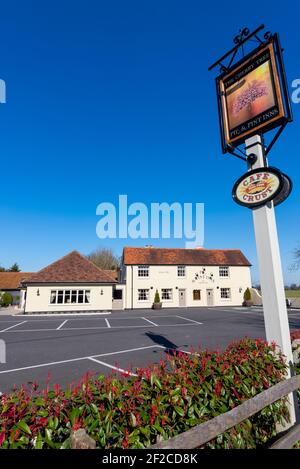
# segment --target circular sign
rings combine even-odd
[[[281,173],[278,169],[271,167],[264,167],[262,168],[254,169],[241,176],[235,184],[232,191],[232,195],[235,202],[249,208],[255,208],[264,205],[271,200],[282,194],[283,191],[288,194],[283,198],[281,196],[278,200],[277,204],[282,202],[289,194],[291,189],[291,182],[289,178]]]
[[[280,192],[273,200],[274,207],[275,206],[276,206],[283,202],[289,195],[291,193],[293,185],[291,180],[289,176],[283,173],[281,173],[284,181],[283,186]]]

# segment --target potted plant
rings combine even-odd
[[[156,290],[155,296],[154,298],[153,309],[161,309],[162,307],[162,302],[160,300],[160,296],[158,290]]]
[[[248,306],[253,306],[253,302],[251,298],[251,292],[249,288],[247,288],[244,293],[244,299],[243,306],[250,307]]]

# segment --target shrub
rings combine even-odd
[[[249,288],[247,288],[244,293],[244,301],[250,301],[251,299],[251,292]]]
[[[300,330],[292,330],[290,334],[291,337],[291,341],[298,339],[300,339]]]
[[[5,307],[6,307],[12,304],[13,302],[13,298],[11,294],[7,292],[5,292],[1,295],[0,302],[0,306]]]
[[[157,289],[155,295],[154,299],[154,303],[160,303],[160,296],[158,291]]]
[[[0,443],[1,448],[69,448],[71,431],[83,427],[89,435],[96,440],[97,448],[143,448],[154,444],[157,440],[170,438],[231,409],[283,379],[286,372],[286,367],[282,356],[275,355],[275,344],[269,345],[262,340],[245,339],[232,344],[222,353],[215,351],[201,351],[188,354],[174,351],[158,364],[148,368],[135,370],[137,377],[131,377],[127,371],[118,377],[114,374],[107,377],[101,375],[97,377],[86,374],[76,386],[72,385],[66,390],[61,390],[57,384],[51,389],[48,382],[44,390],[38,391],[36,383],[32,384],[29,390],[24,387],[1,397],[0,410]],[[284,399],[269,406],[259,413],[207,444],[207,448],[256,448],[265,446],[276,433],[276,425],[287,420],[287,408]]]

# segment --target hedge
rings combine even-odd
[[[229,345],[225,352],[192,350],[190,354],[172,351],[159,364],[143,369],[134,370],[138,377],[129,376],[128,372],[121,375],[99,376],[86,374],[78,384],[69,386],[66,390],[60,389],[59,385],[50,386],[49,379],[44,389],[40,390],[34,382],[28,390],[25,386],[1,397],[0,412],[0,447],[5,448],[69,448],[71,431],[83,427],[89,435],[96,440],[97,448],[145,448],[159,441],[176,435],[231,409],[284,379],[286,372],[286,367],[283,357],[275,354],[275,344],[268,344],[261,339],[253,340],[247,338]],[[255,448],[264,447],[276,433],[276,425],[287,420],[287,408],[284,399],[273,404],[254,416],[207,444],[206,448]]]

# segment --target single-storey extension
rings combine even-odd
[[[24,294],[21,302],[21,306],[25,313],[52,312],[50,313],[71,312],[91,312],[110,311],[112,308],[113,286],[117,283],[113,277],[99,268],[89,260],[76,251],[72,252],[22,281],[23,290]]]
[[[29,278],[32,274],[31,272],[0,272],[0,294],[6,292],[11,293],[13,300],[12,305],[18,305],[20,301],[21,295],[21,289],[20,285],[21,281],[25,278]]]

